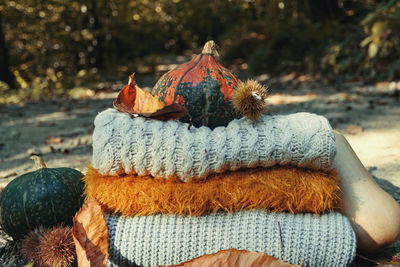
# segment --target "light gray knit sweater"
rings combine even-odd
[[[165,122],[138,117],[133,119],[127,114],[119,112],[113,109],[108,109],[98,114],[95,120],[95,130],[93,136],[93,166],[102,174],[109,174],[114,175],[120,172],[134,172],[140,175],[151,175],[158,178],[166,178],[170,176],[176,176],[183,181],[187,181],[193,178],[203,178],[212,173],[219,173],[229,170],[236,170],[240,168],[269,167],[277,164],[286,165],[291,165],[319,170],[330,169],[336,150],[335,141],[331,126],[324,117],[308,113],[299,113],[283,116],[262,116],[255,124],[244,118],[230,122],[227,127],[218,127],[213,130],[207,127],[196,128],[177,121],[169,121]]]
[[[304,266],[329,267],[337,267],[349,265],[355,257],[356,249],[356,237],[347,218],[339,213],[331,213],[318,216],[306,214],[271,213],[255,210],[250,212],[244,211],[231,214],[221,213],[198,217],[179,217],[168,215],[161,215],[130,217],[118,217],[110,215],[105,215],[109,233],[109,253],[108,266],[132,266],[136,264],[142,266],[171,265],[180,263],[202,255],[215,253],[220,250],[232,248],[263,252],[292,264],[304,264]]]

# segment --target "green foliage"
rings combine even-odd
[[[366,36],[359,45],[364,49],[368,49],[368,56],[367,60],[371,63],[372,68],[388,63],[390,67],[386,69],[389,71],[390,76],[393,76],[395,70],[393,65],[397,65],[397,71],[399,71],[398,66],[400,61],[398,60],[393,61],[393,58],[399,58],[400,54],[399,44],[400,45],[399,35],[400,29],[400,2],[393,0],[381,2],[375,11],[369,13],[361,23],[364,27]]]
[[[368,13],[359,21],[357,31],[347,36],[345,40],[330,47],[322,61],[324,67],[333,69],[336,74],[349,73],[357,73],[372,80],[377,79],[390,79],[399,78],[400,74],[400,50],[399,45],[400,39],[400,3],[395,0],[387,1],[370,1],[370,6],[368,6]]]
[[[0,94],[2,94],[6,93],[9,89],[9,88],[8,84],[2,81],[0,81]]]
[[[232,63],[239,58],[249,64],[250,70],[256,73],[278,73],[291,71],[302,72],[323,72],[336,75],[343,74],[371,78],[398,78],[400,62],[400,3],[395,0],[370,0],[366,1],[348,0],[309,0],[305,1],[271,0],[249,1],[237,0],[211,1],[155,0],[88,1],[78,0],[67,1],[49,0],[6,0],[0,3],[0,12],[11,72],[14,76],[19,92],[9,89],[0,89],[11,94],[22,94],[30,100],[66,94],[67,89],[82,85],[87,81],[124,78],[130,73],[141,69],[154,71],[161,57],[172,54],[181,55],[188,50],[198,52],[206,40],[213,39],[219,44],[223,60]],[[0,102],[8,102],[2,98]]]
[[[97,71],[95,48],[98,43],[96,30],[89,21],[89,17],[82,16],[84,4],[74,1],[68,2],[23,0],[25,1],[5,1],[0,7],[5,18],[4,31],[11,63],[11,69],[17,84],[20,89],[17,98],[25,98],[29,100],[35,100],[63,94],[66,87],[72,87],[83,78],[77,76],[79,69],[85,69]],[[3,97],[2,102],[8,101]]]

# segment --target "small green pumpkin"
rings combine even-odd
[[[19,239],[25,235],[30,231],[40,226],[49,227],[62,223],[68,225],[72,225],[72,218],[82,205],[84,200],[83,191],[82,173],[76,170],[69,168],[47,168],[43,161],[37,156],[31,157],[35,161],[36,171],[27,173],[20,176],[11,181],[4,189],[0,198],[0,225],[5,232],[15,239]]]

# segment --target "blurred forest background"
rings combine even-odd
[[[67,94],[72,88],[100,82],[126,79],[131,72],[153,75],[167,70],[159,67],[163,63],[173,63],[181,57],[181,62],[198,52],[206,41],[212,39],[219,44],[224,65],[233,69],[245,70],[254,75],[264,74],[268,77],[290,73],[311,74],[315,77],[323,77],[325,82],[360,81],[367,83],[400,79],[400,0],[309,0],[305,1],[285,0],[221,0],[215,1],[193,0],[77,0],[73,1],[49,0],[3,0],[0,4],[0,100],[3,104],[27,100],[35,100]]]

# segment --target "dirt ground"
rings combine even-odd
[[[400,83],[382,83],[372,86],[365,86],[355,83],[349,83],[336,86],[329,86],[314,82],[303,83],[296,80],[283,77],[279,82],[272,82],[271,89],[269,114],[285,114],[304,111],[323,115],[328,118],[333,128],[343,133],[363,163],[379,184],[400,203]],[[17,176],[34,170],[33,162],[28,158],[33,154],[39,154],[46,162],[48,167],[71,167],[84,172],[86,167],[91,163],[93,122],[95,116],[101,111],[112,106],[112,102],[117,97],[117,89],[122,88],[123,82],[119,86],[104,85],[105,90],[93,91],[89,90],[81,92],[76,99],[55,100],[37,103],[32,103],[10,106],[0,106],[0,187],[4,187],[9,182]],[[15,246],[5,234],[0,232],[0,265],[5,256],[16,250]],[[400,243],[398,242],[379,255],[366,255],[373,260],[400,254]],[[368,266],[368,261],[359,258],[353,266]],[[146,81],[144,85],[150,86],[151,81]]]

